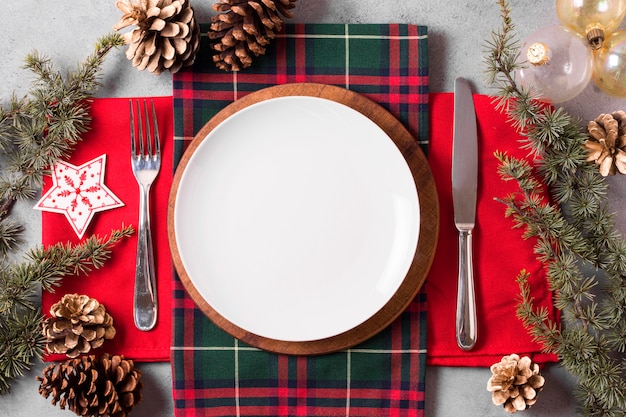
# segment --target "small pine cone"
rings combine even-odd
[[[545,381],[544,377],[539,374],[539,366],[531,361],[529,357],[520,357],[515,354],[503,357],[501,361],[491,366],[492,375],[489,380],[487,386],[487,390],[492,392],[492,400],[495,405],[503,405],[504,409],[511,414],[520,411],[525,410],[537,402],[537,395],[543,388]]]
[[[199,26],[194,16],[194,11],[190,4],[189,0],[128,0],[117,0],[116,5],[124,14],[121,20],[112,28],[117,31],[132,25],[137,27],[123,35],[128,46],[126,56],[139,71],[145,69],[158,75],[167,69],[173,74],[182,68],[193,64],[199,47]]]
[[[594,120],[589,122],[587,128],[590,137],[585,142],[585,146],[588,152],[586,160],[599,165],[599,170],[602,176],[615,175],[618,171],[622,174],[626,174],[626,112],[622,111],[617,111],[610,114],[602,114]]]
[[[116,331],[113,325],[113,319],[102,304],[96,300],[85,295],[71,294],[65,294],[61,300],[51,306],[50,311],[52,317],[43,322],[43,333],[47,340],[46,346],[48,353],[55,353],[66,354],[69,358],[74,358],[93,349],[100,347],[106,339],[112,339],[115,335]]]
[[[81,416],[96,416],[127,417],[131,411],[142,399],[141,391],[142,387],[141,376],[141,371],[134,368],[133,360],[127,360],[122,356],[104,354],[101,358],[97,359],[92,355],[68,360],[62,363],[49,365],[43,370],[42,375],[36,378],[40,383],[39,392],[45,399],[52,395],[52,405],[58,405],[62,409],[68,409]]]
[[[294,16],[290,10],[295,7],[296,0],[221,0],[212,7],[218,14],[213,17],[208,36],[211,41],[211,47],[216,53],[212,58],[218,68],[227,71],[239,71],[248,67],[252,64],[253,56],[259,56],[265,54],[267,46],[283,28],[284,21],[281,15],[288,18]]]

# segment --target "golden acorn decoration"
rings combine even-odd
[[[267,45],[275,38],[277,33],[281,31],[284,25],[283,17],[291,18],[293,14],[290,9],[294,8],[296,0],[219,0],[221,2],[213,4],[212,9],[219,13],[213,16],[208,36],[211,41],[211,47],[215,52],[213,60],[218,68],[227,71],[239,71],[248,67],[252,64],[253,58],[265,54]]]
[[[72,294],[65,294],[61,300],[50,307],[51,318],[46,319],[43,323],[43,333],[47,340],[46,345],[48,353],[65,354],[72,359],[101,346],[105,340],[112,339],[115,335],[116,331],[113,325],[113,318],[97,300],[86,295]]]
[[[52,405],[58,405],[62,409],[68,409],[81,416],[124,417],[128,416],[131,411],[142,399],[141,370],[135,369],[133,360],[127,360],[122,356],[105,354],[99,358],[91,355],[65,361],[61,363],[48,365],[36,379],[40,382],[39,393],[45,398],[52,397]]]
[[[146,69],[151,73],[159,74],[166,70],[175,73],[183,67],[193,65],[199,46],[199,26],[194,16],[194,11],[190,4],[189,0],[136,0],[117,0],[116,5],[124,14],[120,20],[113,28],[118,31],[129,26],[137,26],[133,30],[123,35],[128,48],[125,55],[139,71]]]
[[[588,123],[587,130],[590,138],[585,141],[585,146],[588,153],[586,160],[599,165],[599,171],[602,176],[614,175],[618,172],[622,174],[626,174],[626,112],[622,111],[617,111],[610,114],[602,114],[592,121]]]
[[[502,358],[500,362],[494,364],[490,367],[492,374],[487,384],[487,390],[492,392],[492,400],[495,405],[502,405],[507,412],[512,413],[524,410],[536,403],[538,394],[543,388],[545,381],[544,377],[539,374],[539,366],[531,361],[530,357],[521,357],[515,353]]]

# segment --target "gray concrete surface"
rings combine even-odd
[[[451,91],[454,77],[463,76],[472,82],[477,92],[491,93],[484,83],[483,53],[486,40],[499,23],[499,10],[495,0],[446,1],[436,0],[298,0],[294,22],[364,23],[382,23],[393,22],[423,24],[429,26],[430,70],[430,87],[433,92]],[[0,98],[4,104],[14,91],[20,96],[28,90],[28,73],[21,69],[25,54],[35,49],[51,58],[61,69],[72,67],[90,53],[97,38],[109,32],[121,15],[113,0],[59,0],[53,1],[31,0],[5,0],[0,8],[4,29],[0,49]],[[502,409],[493,406],[485,386],[490,373],[488,369],[429,367],[427,371],[426,398],[426,417],[478,417],[507,415]],[[168,95],[172,93],[171,79],[168,73],[158,76],[133,69],[120,50],[107,57],[100,96]],[[33,370],[14,383],[12,394],[0,398],[0,416],[21,417],[31,416],[68,417],[74,413],[60,410],[38,395],[35,378],[44,366],[37,364]],[[144,373],[144,402],[134,410],[133,416],[158,417],[173,416],[170,364],[139,364]],[[522,415],[529,416],[569,417],[575,415],[575,406],[571,393],[576,384],[558,365],[545,370],[547,385],[537,405]],[[543,26],[557,23],[553,0],[511,0],[514,21],[520,38]],[[601,113],[626,108],[626,101],[607,97],[591,84],[580,96],[564,105],[575,116],[587,121]],[[19,216],[28,223],[27,239],[33,244],[38,242],[40,231],[40,217],[27,205],[18,205]],[[191,0],[200,22],[210,20],[212,0]],[[618,211],[623,205],[625,195],[623,180],[617,178],[612,181],[612,198]],[[620,213],[620,226],[626,222]]]

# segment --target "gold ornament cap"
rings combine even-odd
[[[546,64],[549,60],[549,47],[545,43],[541,42],[535,42],[530,45],[527,49],[526,54],[528,61],[533,65],[538,66]]]
[[[586,33],[586,37],[590,44],[592,49],[596,50],[601,48],[605,37],[604,35],[604,31],[599,28],[595,28],[590,30]]]

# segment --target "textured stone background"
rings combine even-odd
[[[385,23],[392,22],[422,24],[429,26],[430,70],[430,87],[433,92],[451,91],[454,78],[462,75],[472,81],[477,92],[487,94],[491,91],[485,86],[482,59],[486,40],[499,24],[499,9],[495,0],[446,1],[436,0],[299,0],[293,22],[354,23]],[[4,104],[14,91],[19,97],[28,90],[29,73],[22,69],[24,55],[35,49],[47,56],[61,69],[72,68],[92,51],[92,46],[99,37],[110,31],[121,15],[113,0],[5,0],[2,5],[1,12],[4,30],[3,40],[0,44],[0,97]],[[489,369],[439,368],[427,369],[427,417],[477,417],[506,415],[505,411],[491,405],[490,394],[484,389],[490,374]],[[99,92],[99,96],[171,95],[171,78],[167,73],[158,77],[148,73],[136,71],[125,58],[122,51],[115,51],[107,59],[102,80],[104,86]],[[44,366],[36,365],[34,369],[16,382],[12,394],[0,398],[0,415],[13,417],[28,416],[68,416],[74,413],[60,410],[38,395],[35,378]],[[171,395],[171,374],[169,364],[139,364],[144,373],[144,402],[133,412],[133,416],[165,417],[173,415]],[[570,417],[576,413],[571,397],[573,382],[559,367],[549,367],[546,371],[547,384],[538,404],[523,415],[528,416]],[[557,24],[553,0],[511,0],[514,21],[520,38],[543,26]],[[602,113],[626,108],[626,101],[607,97],[591,85],[578,97],[564,105],[571,114],[586,121]],[[17,206],[18,214],[28,225],[28,241],[34,244],[39,241],[40,216],[26,204]],[[625,192],[622,177],[611,180],[611,197],[616,210],[622,210]],[[211,5],[215,0],[190,0],[200,21],[209,21],[211,14]],[[620,224],[626,224],[620,214]]]

